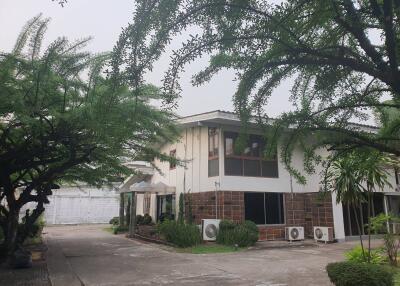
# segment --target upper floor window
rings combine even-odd
[[[219,174],[219,133],[217,128],[211,128],[211,126],[208,130],[208,175],[209,177],[218,176]]]
[[[170,157],[175,158],[176,158],[176,149],[172,150],[170,152]],[[175,169],[176,167],[176,162],[170,162],[169,167],[170,165],[170,169]]]
[[[265,148],[265,141],[262,136],[256,135],[250,135],[246,145],[241,148],[243,150],[237,150],[236,145],[239,134],[238,133],[232,132],[224,132],[225,147],[225,175],[242,176],[269,177],[278,178],[278,163],[276,158],[267,159],[263,157],[263,151]]]

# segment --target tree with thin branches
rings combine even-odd
[[[111,75],[107,67],[111,65],[112,54],[92,55],[81,50],[90,39],[84,39],[71,43],[65,38],[58,38],[45,49],[41,49],[44,36],[49,20],[39,15],[28,22],[20,34],[12,52],[0,52],[0,226],[3,231],[5,238],[1,247],[3,255],[12,255],[30,233],[34,223],[43,212],[53,189],[64,183],[86,183],[96,186],[117,182],[132,172],[123,162],[134,160],[144,160],[151,161],[157,157],[164,161],[170,158],[154,149],[157,145],[174,140],[177,132],[172,121],[176,116],[170,111],[154,107],[151,102],[162,100],[162,94],[158,88],[141,82],[133,90],[115,75]],[[37,206],[21,220],[19,215],[21,208],[32,201]]]
[[[254,0],[198,0],[194,1],[174,0],[138,0],[136,4],[136,15],[132,23],[122,32],[126,35],[140,31],[143,23],[153,28],[150,39],[156,56],[166,49],[168,43],[178,33],[197,27],[199,32],[194,34],[173,53],[170,67],[165,74],[163,89],[167,96],[167,102],[174,104],[180,93],[179,77],[187,64],[205,55],[210,55],[209,65],[193,77],[193,85],[204,84],[223,69],[232,69],[236,71],[237,88],[233,97],[235,109],[243,122],[242,134],[246,135],[248,122],[251,116],[256,116],[261,127],[274,127],[264,129],[269,140],[269,153],[274,152],[280,146],[281,160],[289,171],[301,182],[305,182],[305,177],[292,166],[292,152],[297,145],[303,148],[305,157],[304,163],[306,172],[315,172],[314,166],[322,160],[316,151],[321,148],[331,151],[348,150],[365,147],[400,156],[400,118],[395,118],[378,131],[366,126],[348,123],[352,121],[364,122],[372,117],[372,113],[387,109],[400,110],[400,0],[285,0],[275,4],[268,1]],[[273,92],[281,84],[291,85],[291,95],[292,111],[285,112],[275,120],[271,120],[265,108]],[[309,141],[311,135],[315,140]]]

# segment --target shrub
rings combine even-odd
[[[229,245],[237,245],[240,247],[252,246],[257,242],[258,238],[258,229],[255,223],[250,221],[246,221],[243,223],[237,224],[231,221],[227,220],[220,221],[220,223],[216,241],[220,244]]]
[[[368,251],[364,249],[364,255],[361,247],[360,245],[355,247],[351,250],[345,253],[345,255],[348,261],[356,262],[360,263],[367,262],[368,260]],[[386,259],[382,253],[382,249],[374,249],[376,250],[371,250],[370,255],[370,263],[375,264],[382,264]]]
[[[374,264],[364,263],[360,263],[348,261],[344,262],[332,263],[328,264],[326,268],[329,277],[332,283],[337,286],[361,286],[359,285],[368,286],[392,286],[394,282],[393,281],[394,272],[390,268],[383,266]]]
[[[126,226],[121,226],[117,224],[115,224],[114,226],[113,224],[112,230],[113,234],[117,234],[121,232],[125,232],[128,231],[128,227]]]
[[[150,225],[152,222],[152,217],[148,214],[143,215],[145,216],[139,215],[137,215],[136,218],[136,224],[139,225]]]
[[[385,249],[390,264],[397,267],[398,262],[397,262],[399,247],[400,249],[400,239],[399,235],[395,234],[392,223],[399,223],[400,219],[397,215],[391,214],[381,214],[371,219],[371,224],[372,230],[376,233],[384,233],[383,240],[384,238],[384,251]],[[390,226],[388,229],[387,224],[390,221]]]
[[[152,224],[152,218],[149,214],[145,214],[143,217],[143,225],[148,225]]]
[[[141,215],[136,215],[136,224],[138,225],[142,225],[143,224],[143,220],[145,218]]]
[[[164,220],[163,222],[157,225],[157,229],[161,236],[165,237],[165,240],[179,247],[187,247],[194,246],[201,243],[201,234],[199,229],[197,225],[191,224],[179,223],[174,220]]]
[[[109,224],[115,225],[119,224],[119,217],[113,217],[109,222]]]

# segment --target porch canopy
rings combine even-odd
[[[164,183],[160,182],[156,183],[157,184],[146,182],[148,181],[141,181],[131,185],[130,187],[119,191],[121,192],[119,193],[128,193],[133,192],[139,194],[151,193],[155,194],[164,195],[171,194],[175,194],[177,188],[169,186]]]

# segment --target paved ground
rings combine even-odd
[[[0,285],[3,286],[51,286],[46,265],[46,263],[42,257],[38,257],[35,253],[38,254],[46,252],[46,246],[42,244],[41,245],[31,246],[26,247],[28,250],[32,251],[33,255],[33,267],[28,269],[12,269],[3,264],[0,265]]]
[[[257,285],[261,286],[294,285],[331,285],[324,269],[326,264],[330,262],[343,259],[343,252],[351,248],[355,242],[347,243],[313,246],[278,248],[268,248],[268,243],[259,244],[260,249],[224,254],[214,254],[198,255],[172,252],[168,247],[145,243],[110,234],[103,230],[104,226],[60,226],[45,228],[46,238],[49,244],[48,260],[50,277],[53,286],[66,285],[102,285],[106,286],[143,285]]]

